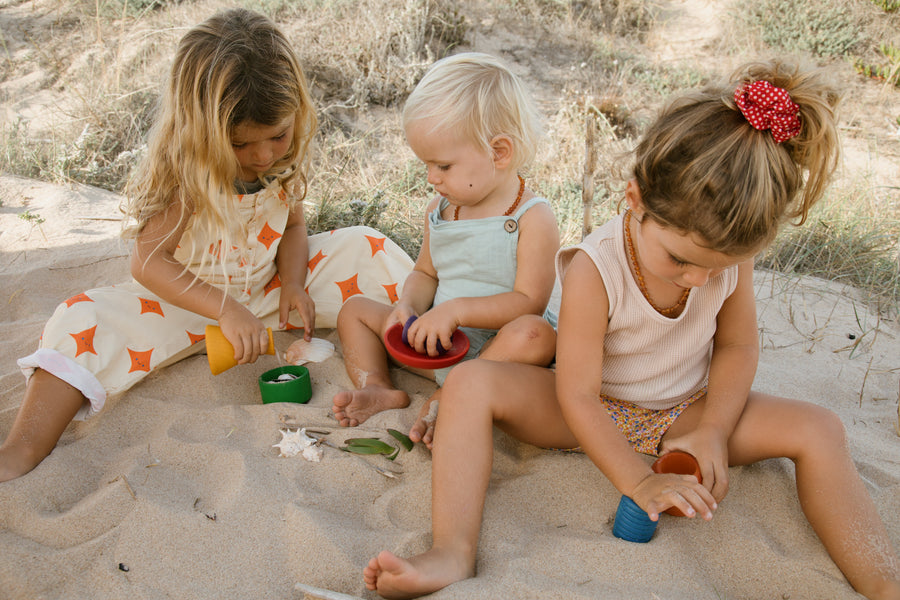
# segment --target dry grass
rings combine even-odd
[[[659,61],[645,44],[658,24],[655,0],[580,1],[570,0],[463,1],[437,0],[309,0],[254,0],[241,3],[272,16],[294,42],[312,84],[321,120],[308,203],[310,227],[315,231],[366,222],[386,232],[414,256],[421,240],[423,206],[430,194],[421,169],[405,145],[397,120],[403,101],[430,62],[459,48],[477,47],[502,54],[532,87],[545,118],[547,138],[528,177],[530,185],[553,201],[566,244],[580,240],[585,226],[583,192],[592,186],[587,211],[594,224],[615,213],[627,164],[625,154],[666,95],[721,74],[716,60]],[[9,108],[0,125],[0,170],[57,182],[77,181],[120,192],[139,155],[172,50],[185,29],[231,3],[220,0],[189,1],[131,0],[26,1],[0,0],[2,39],[0,46],[0,105]],[[829,201],[802,230],[787,229],[763,260],[768,267],[846,281],[867,291],[889,312],[900,304],[898,241],[900,226],[898,190],[854,180],[833,187]],[[885,12],[868,0],[828,0],[816,14],[833,29],[825,39],[815,30],[760,28],[780,0],[753,0],[731,14],[715,47],[716,55],[731,56],[750,50],[763,55],[787,49],[819,53],[812,59],[842,65],[852,85],[869,90],[872,84],[853,72],[854,63],[880,64],[879,42],[899,44],[898,12]],[[875,108],[889,124],[900,118],[896,88],[879,90],[877,103],[857,110],[864,118],[847,126],[850,137],[875,123]],[[886,135],[878,142],[896,156],[900,135]],[[596,159],[585,179],[585,154],[590,146]],[[804,11],[820,4],[808,0],[791,4]],[[595,129],[595,145],[584,143],[588,127]],[[831,5],[852,9],[831,15]]]

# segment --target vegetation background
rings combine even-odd
[[[846,90],[841,121],[845,158],[837,180],[806,226],[786,229],[759,262],[759,267],[815,276],[852,285],[887,316],[897,318],[900,295],[900,0],[461,0],[73,0],[0,0],[0,172],[48,181],[84,183],[120,193],[140,155],[175,45],[185,30],[220,9],[238,4],[263,12],[279,23],[296,47],[313,89],[321,124],[312,161],[312,177],[307,203],[308,221],[313,232],[362,222],[389,234],[414,257],[421,242],[423,208],[431,193],[422,169],[406,146],[398,118],[403,101],[431,62],[452,52],[474,49],[500,55],[530,85],[545,119],[547,138],[528,177],[530,186],[553,202],[566,243],[578,242],[586,229],[615,213],[628,163],[626,154],[662,102],[671,94],[724,75],[745,58],[790,55],[833,68]],[[36,225],[54,217],[27,210],[18,215]]]

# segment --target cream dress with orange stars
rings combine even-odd
[[[168,303],[134,281],[124,284],[90,290],[60,303],[43,330],[38,351],[17,361],[27,378],[38,366],[80,390],[88,400],[75,419],[85,419],[100,411],[108,395],[125,391],[154,370],[202,350],[205,326],[216,322]],[[274,260],[289,214],[286,191],[276,182],[253,194],[234,195],[235,208],[245,226],[246,238],[223,249],[221,239],[201,239],[203,228],[187,227],[174,256],[205,281],[225,290],[270,327],[277,328],[281,284]],[[310,236],[306,290],[316,305],[316,328],[334,328],[339,309],[350,296],[361,294],[390,305],[398,300],[402,283],[413,268],[413,260],[391,240],[374,229],[359,226],[345,228]],[[298,314],[292,310],[288,329],[303,327]]]

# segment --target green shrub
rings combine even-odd
[[[896,199],[873,199],[872,190],[835,190],[821,204],[815,207],[808,221],[801,227],[785,226],[775,241],[757,261],[759,266],[782,272],[814,276],[855,286],[868,296],[872,303],[895,317],[900,307],[900,217]]]
[[[860,59],[857,60],[855,66],[858,72],[868,77],[884,80],[890,85],[896,86],[900,86],[900,49],[889,43],[883,43],[879,45],[879,50],[882,56],[886,59],[886,63],[872,65]]]
[[[845,0],[763,0],[753,3],[744,3],[739,10],[739,17],[746,22],[767,45],[790,52],[806,52],[823,57],[843,57],[851,54],[865,44],[865,36],[860,25],[854,19]]]
[[[892,12],[900,9],[900,0],[871,0],[874,4],[883,10],[887,12]]]

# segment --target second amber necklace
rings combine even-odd
[[[679,301],[674,305],[666,308],[662,308],[656,305],[650,297],[643,278],[637,258],[630,230],[630,222],[631,210],[625,212],[624,221],[624,225],[627,247],[630,259],[634,269],[639,289],[644,297],[654,310],[666,317],[674,317],[681,311],[686,304],[691,288],[685,289]]]

